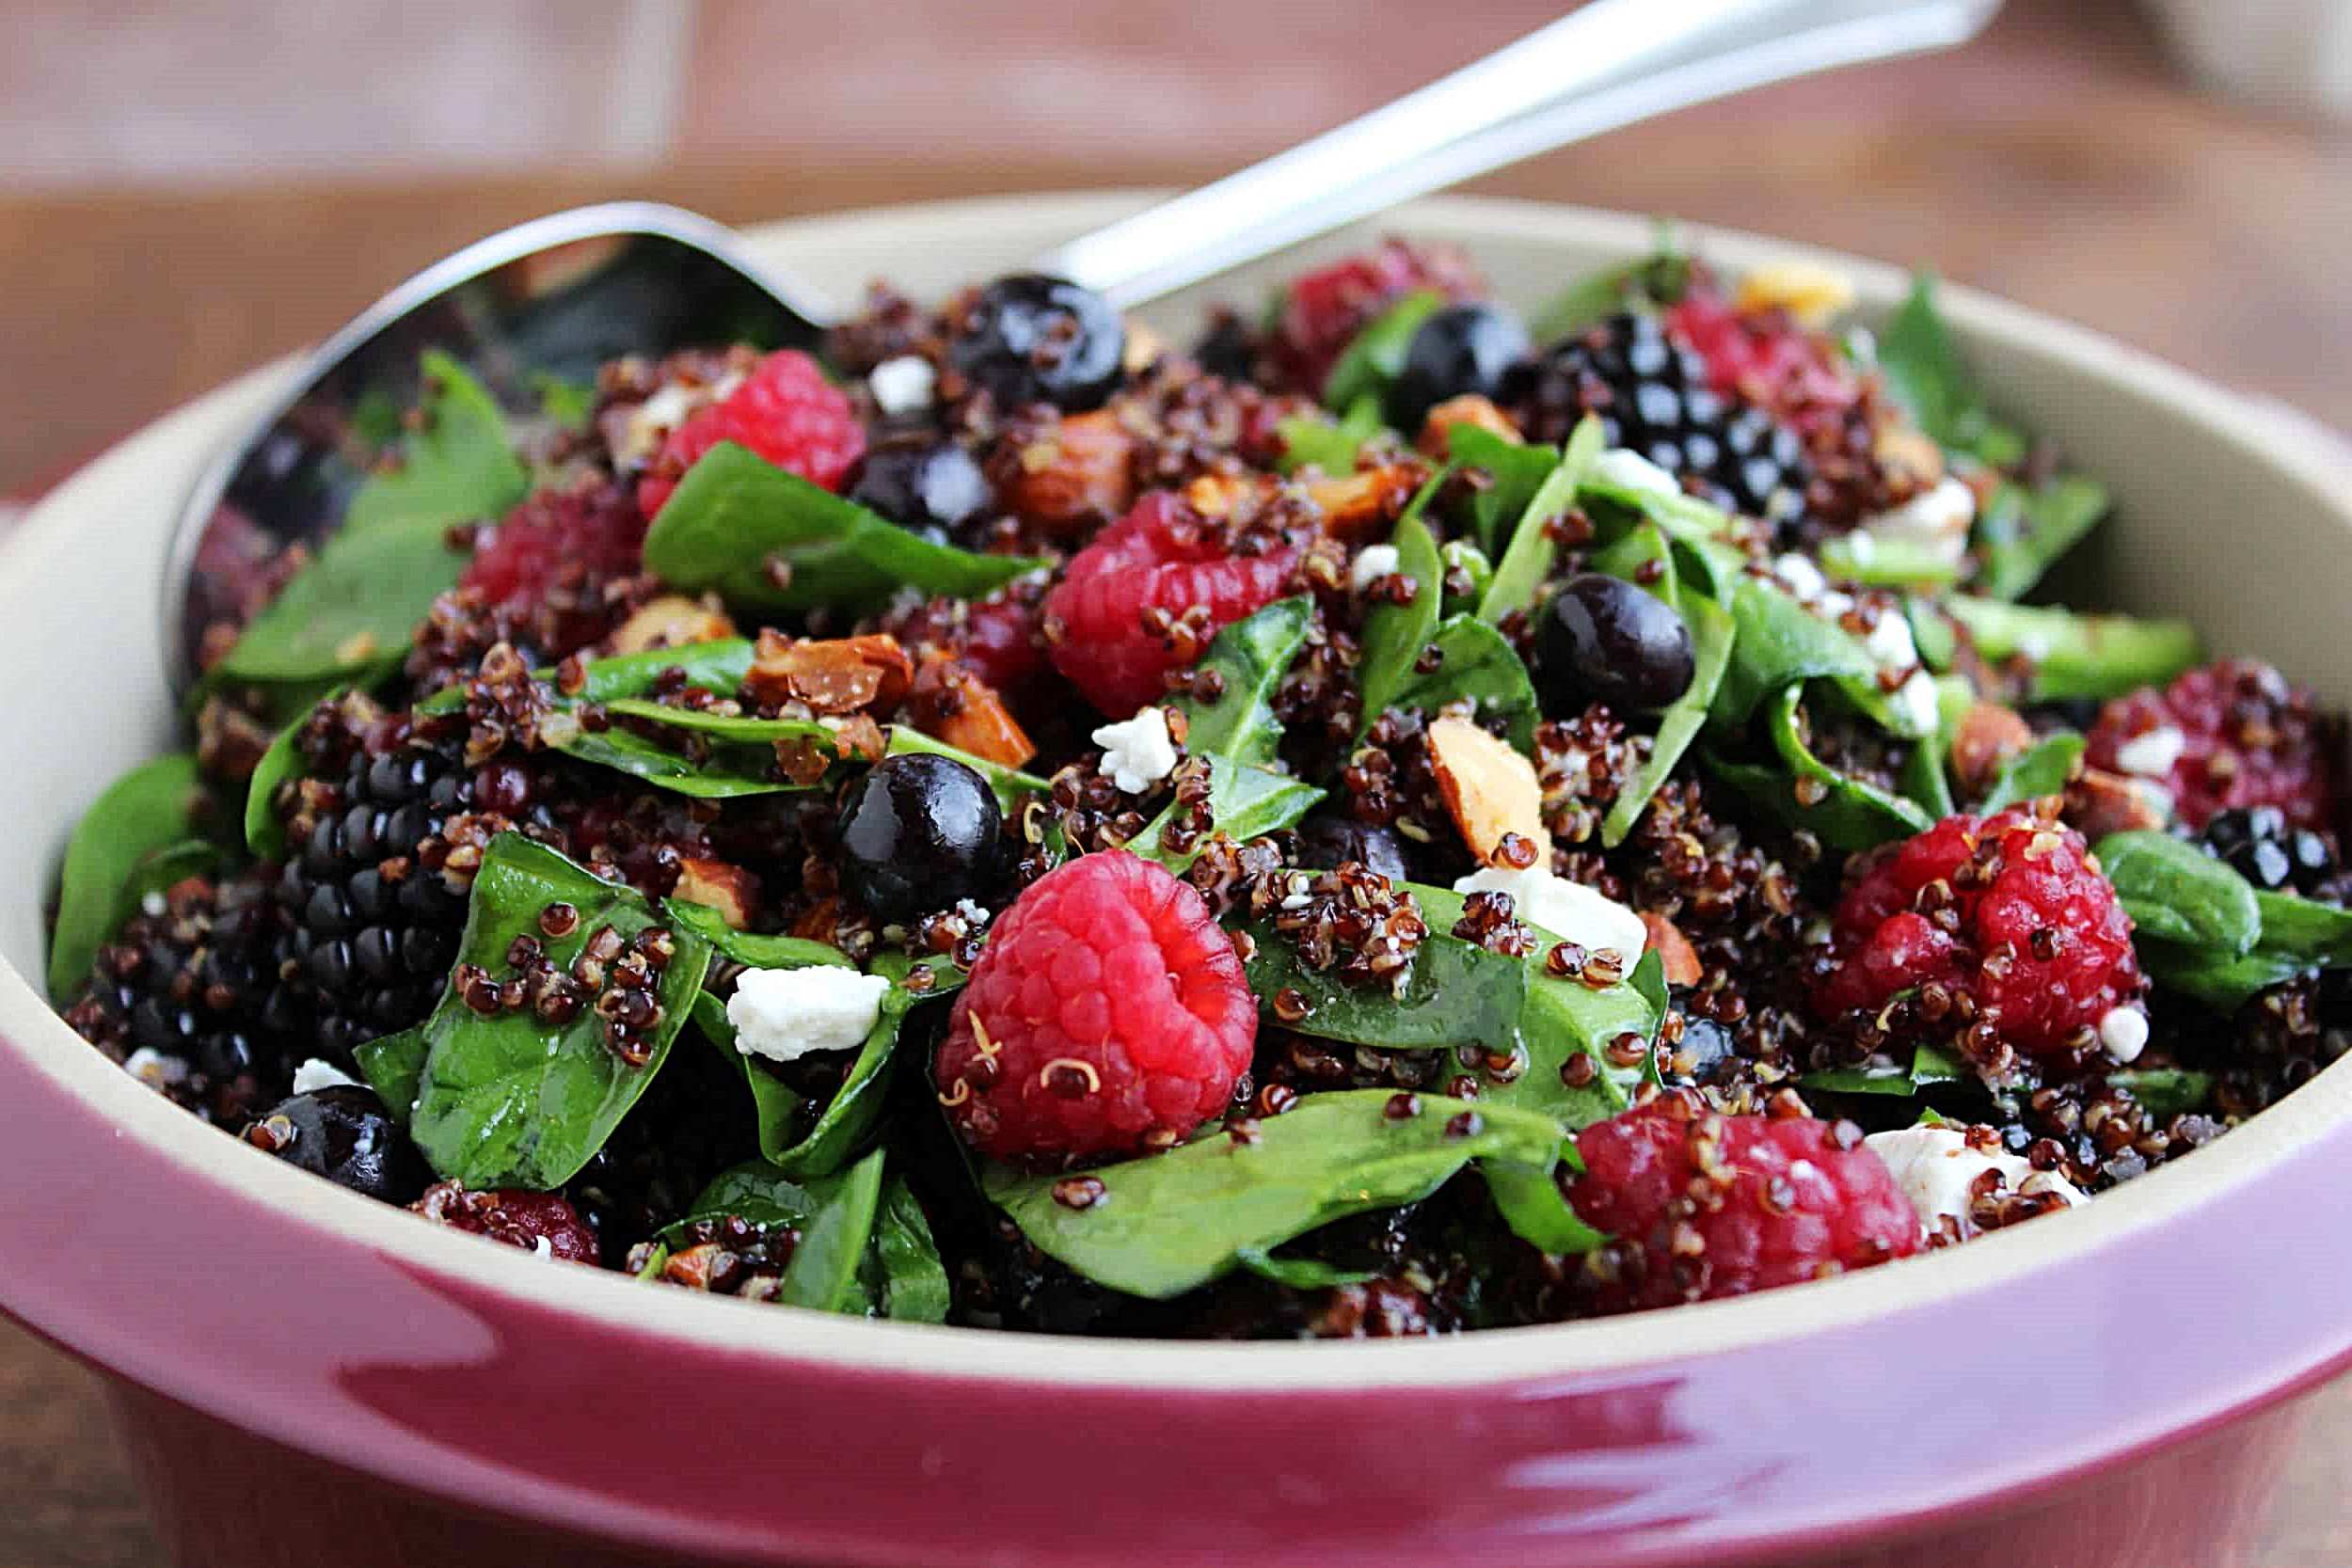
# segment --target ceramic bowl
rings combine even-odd
[[[157,422],[66,483],[0,550],[0,658],[11,753],[0,798],[0,1305],[103,1373],[167,1540],[191,1568],[559,1563],[1185,1564],[1401,1563],[2123,1565],[2219,1561],[2249,1527],[2288,1426],[2282,1401],[2352,1358],[2352,1253],[2334,1196],[2352,1177],[2352,1066],[2339,1066],[2215,1147],[2077,1210],[1940,1255],[1743,1300],[1604,1322],[1419,1342],[1218,1345],[1072,1340],[876,1323],[751,1306],[541,1261],[358,1198],[203,1127],[110,1066],[56,1020],[40,994],[43,895],[72,819],[108,780],[172,733],[154,617],[166,523],[193,474],[286,372],[253,374]],[[2352,476],[2229,393],[2088,332],[1954,289],[1949,315],[2003,403],[2114,485],[2122,514],[2093,547],[2099,581],[2124,609],[2195,614],[2217,649],[2268,652],[2341,701],[2351,696]],[[762,230],[759,245],[842,297],[883,271],[919,295],[996,272],[1133,204],[1104,196],[968,202],[850,214]],[[1467,244],[1518,303],[1647,245],[1643,219],[1489,201],[1438,200],[1394,214],[1384,227]],[[1797,253],[1764,240],[1698,236],[1731,269]],[[1870,313],[1900,296],[1897,270],[1843,261]],[[1296,258],[1218,286],[1250,299]],[[1181,299],[1152,312],[1181,334],[1198,306]]]

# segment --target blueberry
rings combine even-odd
[[[1499,394],[1505,371],[1529,352],[1527,332],[1514,314],[1490,304],[1465,304],[1439,309],[1422,323],[1409,342],[1402,369],[1387,393],[1386,413],[1390,423],[1408,436],[1418,432],[1431,408],[1453,397],[1473,394],[1492,398]]]
[[[886,758],[850,786],[838,822],[842,878],[853,896],[881,922],[902,923],[988,891],[1001,868],[999,807],[986,781],[969,766],[937,754],[914,752]]]
[[[1583,574],[1565,583],[1543,614],[1538,652],[1549,705],[1554,711],[1567,711],[1594,699],[1634,712],[1668,706],[1690,688],[1694,673],[1694,650],[1689,627],[1665,602],[1628,581],[1599,574]]]
[[[1311,816],[1296,829],[1298,863],[1308,867],[1328,869],[1346,862],[1360,863],[1372,872],[1397,881],[1410,879],[1400,837],[1388,828],[1362,823],[1342,815],[1324,813]]]
[[[371,1090],[358,1085],[338,1085],[291,1097],[262,1116],[246,1137],[290,1164],[361,1194],[389,1202],[406,1204],[420,1196],[432,1178],[417,1150]]]
[[[1100,407],[1121,384],[1125,329],[1120,314],[1102,296],[1066,280],[1035,274],[1015,274],[998,279],[982,289],[956,325],[949,352],[952,367],[976,387],[988,391],[1000,410],[1043,402],[1073,413]]]
[[[1670,1053],[1671,1069],[1667,1075],[1672,1082],[1700,1085],[1715,1082],[1738,1056],[1733,1035],[1721,1024],[1704,1018],[1687,1018],[1682,1037]]]
[[[992,490],[977,460],[960,444],[922,442],[883,446],[868,454],[849,498],[916,533],[945,543],[950,533],[991,504]]]

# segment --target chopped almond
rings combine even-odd
[[[1184,498],[1187,505],[1203,516],[1214,519],[1229,516],[1248,499],[1254,499],[1255,487],[1249,481],[1228,474],[1202,474],[1184,486]]]
[[[1855,293],[1851,280],[1842,273],[1812,261],[1788,261],[1760,267],[1742,277],[1735,300],[1741,311],[1781,309],[1805,326],[1818,329],[1854,304]]]
[[[1883,475],[1890,481],[1924,489],[1931,487],[1943,479],[1946,468],[1942,449],[1933,439],[1908,424],[1888,424],[1879,431],[1873,439],[1873,453]]]
[[[1011,461],[992,463],[1003,501],[1017,516],[1065,538],[1123,513],[1133,499],[1132,459],[1137,442],[1108,409],[1058,419],[1011,445]]]
[[[776,705],[794,700],[821,714],[844,714],[869,708],[887,713],[904,697],[913,678],[912,661],[894,637],[883,633],[824,641],[790,640],[770,629],[761,633],[743,686],[759,703]]]
[[[757,904],[757,879],[750,870],[724,861],[708,858],[683,858],[674,895],[681,900],[705,906],[716,911],[729,927],[739,930],[749,928]]]
[[[1021,768],[1036,754],[1036,747],[993,688],[951,656],[935,653],[927,655],[916,675],[909,704],[918,729],[947,744],[1007,768]]]
[[[2162,830],[2172,816],[2172,800],[2164,787],[2151,781],[2086,767],[2070,784],[2065,797],[2064,819],[2093,842],[2119,832]]]
[[[1693,947],[1674,923],[1663,916],[1650,911],[1642,911],[1639,916],[1645,928],[1649,947],[1660,955],[1665,981],[1673,986],[1690,986],[1697,983],[1702,975],[1701,964]]]
[[[1311,481],[1305,485],[1308,496],[1323,511],[1325,531],[1355,543],[1388,536],[1389,530],[1419,486],[1423,472],[1413,466],[1392,465],[1335,478]]]
[[[1522,440],[1521,433],[1508,417],[1486,397],[1476,394],[1464,394],[1441,402],[1429,411],[1417,441],[1418,450],[1434,458],[1443,459],[1449,454],[1451,433],[1455,426],[1470,425],[1487,431],[1516,444]]]
[[[841,900],[836,897],[827,897],[818,901],[793,920],[787,933],[796,938],[836,945],[843,911]]]
[[[1978,702],[1965,712],[1954,733],[1950,752],[1953,768],[1964,795],[1971,800],[1982,795],[2005,760],[2030,748],[2035,737],[2027,722],[2012,710],[1996,703]]]
[[[1129,321],[1126,325],[1121,359],[1123,368],[1131,373],[1140,373],[1168,352],[1165,341],[1148,326],[1138,322]]]
[[[1466,844],[1482,864],[1490,863],[1506,834],[1518,834],[1547,852],[1551,839],[1542,818],[1542,789],[1533,764],[1510,745],[1466,720],[1445,717],[1428,726],[1427,742],[1439,791]]]
[[[723,611],[711,605],[679,594],[663,594],[649,601],[634,612],[612,637],[612,649],[616,654],[633,654],[658,648],[683,646],[736,637],[738,628]]]

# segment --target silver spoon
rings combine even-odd
[[[192,684],[203,630],[230,614],[254,563],[331,531],[362,471],[350,434],[371,413],[414,403],[420,351],[438,346],[473,367],[503,400],[524,404],[542,374],[580,382],[610,358],[726,341],[812,347],[838,313],[814,288],[755,259],[732,230],[690,212],[648,202],[617,202],[560,213],[497,233],[441,261],[395,288],[310,354],[290,389],[198,483],[176,521],[165,578],[165,651],[175,690]],[[1824,70],[1952,46],[1978,34],[2001,0],[1593,0],[1556,22],[1375,111],[1248,168],[1065,244],[1034,263],[1131,307],[1378,211],[1552,149],[1680,107]]]

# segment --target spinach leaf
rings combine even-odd
[[[1534,1165],[1497,1159],[1481,1159],[1477,1165],[1502,1217],[1514,1234],[1541,1252],[1554,1256],[1582,1255],[1610,1239],[1581,1220],[1567,1201],[1551,1164]]]
[[[763,1227],[787,1227],[801,1232],[773,1299],[779,1304],[861,1316],[875,1308],[862,1277],[882,1205],[884,1151],[879,1148],[848,1170],[798,1182],[755,1161],[723,1172],[695,1200],[687,1218],[662,1233],[674,1246],[689,1223],[733,1215]]]
[[[628,697],[613,699],[604,705],[610,713],[632,717],[719,740],[771,748],[776,740],[811,740],[831,748],[837,745],[834,730],[819,721],[790,718],[763,718],[741,714],[728,715],[675,705],[643,698]]]
[[[2034,586],[2049,567],[2094,528],[2109,509],[2109,494],[2102,483],[2083,476],[2059,473],[2028,491],[2014,483],[2003,483],[1989,505],[1977,531],[1986,542],[1982,563],[1975,584],[1978,593],[1994,599],[2015,600]]]
[[[1295,1290],[1313,1290],[1365,1283],[1379,1276],[1375,1271],[1344,1270],[1316,1259],[1276,1258],[1262,1248],[1246,1247],[1235,1250],[1236,1260],[1247,1272]]]
[[[951,1303],[950,1284],[926,1216],[903,1177],[893,1176],[884,1189],[860,1276],[878,1314],[890,1320],[936,1323],[946,1322]]]
[[[246,843],[253,854],[267,859],[283,859],[287,849],[283,830],[272,800],[280,784],[300,774],[306,764],[298,746],[298,736],[315,708],[308,705],[296,717],[282,725],[258,763],[248,782],[244,815]],[[343,693],[340,687],[320,700],[334,701]]]
[[[114,782],[84,813],[71,834],[61,871],[57,913],[50,942],[47,984],[52,1000],[62,1005],[88,979],[95,957],[153,884],[137,882],[139,870],[160,854],[170,854],[172,865],[186,864],[184,845],[199,836],[196,829],[205,794],[196,761],[190,753],[173,753],[141,764]]]
[[[380,666],[404,655],[414,630],[439,594],[456,585],[468,557],[449,547],[446,523],[406,520],[339,531],[246,627],[232,650],[208,673],[210,682],[279,683],[341,680],[362,686],[380,674]]]
[[[698,991],[712,949],[692,928],[671,927],[675,953],[657,988],[660,1015],[649,1043],[653,1053],[642,1068],[626,1063],[604,1043],[602,1021],[591,1007],[564,1024],[543,1022],[531,1008],[487,1016],[476,1013],[451,989],[423,1025],[428,1049],[410,1122],[410,1135],[438,1174],[474,1187],[521,1186],[547,1191],[566,1181],[603,1144],[658,1071]],[[511,832],[492,838],[475,879],[458,959],[503,974],[514,938],[527,934],[543,941],[548,961],[567,969],[593,936],[608,927],[626,940],[658,924],[654,911],[633,889],[604,881],[550,849]],[[572,935],[544,940],[539,911],[558,901],[572,904],[580,916]]]
[[[1936,679],[1938,722],[1934,730],[1918,741],[1905,760],[1899,779],[1904,795],[1935,821],[1954,814],[1957,809],[1947,771],[1952,742],[1958,727],[1977,700],[1973,687],[1962,677],[1945,675]]]
[[[2289,895],[2255,891],[2259,933],[2250,951],[2234,958],[2224,948],[2200,947],[2152,937],[2137,944],[2142,966],[2158,986],[2182,992],[2222,1013],[2232,1013],[2264,990],[2314,970],[2352,967],[2352,911]]]
[[[1543,480],[1512,528],[1477,613],[1480,620],[1498,625],[1514,611],[1530,610],[1557,557],[1557,546],[1546,524],[1568,510],[1604,446],[1599,420],[1588,415],[1570,435],[1559,462]]]
[[[1452,704],[1467,703],[1480,719],[1500,717],[1505,721],[1505,734],[1514,746],[1524,752],[1532,749],[1535,728],[1541,718],[1539,702],[1527,668],[1508,641],[1492,624],[1468,616],[1456,616],[1440,624],[1431,641],[1438,651],[1438,668],[1425,674],[1415,673],[1393,692],[1389,706],[1432,712]]]
[[[2152,1069],[2112,1072],[2106,1076],[2109,1085],[2128,1089],[2151,1117],[2163,1120],[2196,1110],[2208,1101],[2214,1085],[2213,1074],[2179,1069]]]
[[[2256,903],[2261,915],[2258,949],[2326,969],[2352,965],[2352,911],[2289,894],[2256,892]]]
[[[1368,395],[1359,398],[1337,421],[1319,416],[1294,416],[1279,422],[1277,429],[1283,447],[1276,467],[1288,476],[1311,466],[1335,478],[1354,471],[1362,446],[1383,428],[1377,397]]]
[[[1289,1112],[1261,1120],[1254,1143],[1214,1134],[1168,1151],[1082,1173],[1101,1188],[1091,1204],[1073,1209],[1053,1195],[1077,1177],[1028,1176],[991,1165],[981,1177],[988,1195],[1041,1250],[1100,1284],[1136,1295],[1166,1300],[1239,1267],[1243,1251],[1264,1252],[1335,1219],[1424,1199],[1474,1157],[1549,1168],[1558,1156],[1565,1131],[1550,1116],[1495,1104],[1422,1096],[1417,1116],[1392,1119],[1385,1089],[1310,1094]]]
[[[392,1035],[382,1037],[356,1047],[354,1053],[362,1075],[397,1121],[405,1127],[412,1116],[430,1047],[424,1025],[421,1024]]]
[[[585,661],[581,667],[582,686],[567,702],[607,705],[645,696],[673,670],[679,672],[688,686],[729,696],[738,695],[754,658],[755,644],[746,639],[726,639]],[[552,683],[553,672],[541,672],[538,678]]]
[[[1644,1074],[1653,1082],[1659,1081],[1655,1049],[1659,1034],[1671,1008],[1671,990],[1664,974],[1663,958],[1656,946],[1647,946],[1624,982],[1648,1005],[1654,1022],[1648,1035],[1651,1051]]]
[[[740,931],[731,927],[715,909],[674,896],[663,901],[663,911],[675,926],[689,929],[726,959],[754,968],[783,969],[820,966],[856,968],[854,961],[838,948],[813,940]]]
[[[1420,289],[1405,295],[1359,331],[1327,375],[1320,399],[1327,409],[1350,409],[1368,394],[1377,401],[1401,371],[1412,338],[1423,322],[1446,304],[1444,295],[1434,289]]]
[[[1962,1079],[1966,1071],[1964,1062],[1942,1047],[1924,1045],[1915,1048],[1907,1069],[1887,1066],[1819,1070],[1804,1075],[1799,1082],[1803,1088],[1825,1092],[1899,1096],[1915,1096],[1921,1088]]]
[[[2253,887],[2233,868],[2192,845],[2163,832],[2143,831],[2113,833],[2101,840],[2094,851],[2138,934],[2233,958],[2249,954],[2265,932]]]
[[[1931,547],[1905,539],[1881,538],[1863,529],[1823,540],[1820,555],[1824,571],[1833,578],[1874,587],[1933,589],[1948,588],[1960,577],[1960,564]]]
[[[576,431],[585,428],[594,411],[597,392],[593,384],[570,382],[545,372],[535,372],[531,378],[532,390],[538,399],[540,417],[558,428]]]
[[[1811,754],[1801,729],[1801,688],[1791,686],[1776,698],[1765,722],[1782,767],[1708,758],[1709,770],[1756,804],[1794,826],[1814,832],[1825,845],[1856,852],[1927,831],[1932,820],[1909,800],[1829,768]]]
[[[2029,701],[2113,697],[2145,685],[2160,685],[2201,660],[2201,645],[2193,626],[2183,620],[2142,620],[2118,615],[2086,615],[2056,608],[2022,606],[1956,594],[1940,603],[1941,614],[1968,632],[1979,655],[1994,664],[2022,654],[2035,665],[2026,695]],[[1950,669],[1953,642],[1948,629],[1919,641],[1921,655],[1938,671]],[[1915,605],[1915,633],[1922,618],[1932,620],[1936,612]]]
[[[765,609],[796,610],[871,604],[906,586],[929,594],[977,597],[1042,564],[1035,558],[977,554],[930,543],[843,498],[765,461],[733,442],[722,442],[691,466],[651,525],[644,545],[644,564],[670,584],[691,593],[713,588],[735,602]]]
[[[1651,256],[1595,272],[1575,281],[1534,313],[1530,330],[1536,342],[1548,342],[1624,310],[1651,310],[1680,298],[1688,286],[1691,263],[1668,232],[1661,232],[1659,249]]]
[[[2083,737],[2070,732],[2050,735],[2002,763],[1983,800],[1976,808],[1978,815],[1990,815],[2008,806],[2063,793],[2085,747]]]
[[[1995,419],[1965,367],[1936,306],[1934,275],[1923,272],[1915,276],[1912,292],[1878,337],[1878,363],[1891,391],[1921,430],[1949,451],[1966,453],[1994,467],[2006,467],[2023,459],[2026,446],[2022,433]]]
[[[1401,988],[1350,986],[1329,973],[1301,963],[1294,942],[1268,918],[1244,927],[1255,947],[1245,970],[1263,1014],[1303,1035],[1389,1050],[1422,1051],[1473,1044],[1491,1049],[1513,1037],[1524,1004],[1527,981],[1522,961],[1434,930],[1419,946]],[[1309,1009],[1301,1019],[1283,1018],[1274,999],[1286,990],[1306,1003]]]
[[[387,525],[429,524],[437,528],[501,517],[526,495],[529,474],[516,455],[504,420],[493,396],[453,357],[439,350],[426,350],[421,361],[424,388],[421,426],[405,440],[398,466],[371,474],[354,494],[343,519],[344,531],[360,531]]]
[[[1613,804],[1602,824],[1601,839],[1604,849],[1620,846],[1705,725],[1730,662],[1736,637],[1735,622],[1719,605],[1678,578],[1660,585],[1672,593],[1670,600],[1691,630],[1695,654],[1692,685],[1662,714],[1647,758]]]
[[[1491,559],[1502,547],[1504,530],[1524,512],[1560,460],[1560,451],[1547,445],[1517,442],[1481,427],[1466,423],[1454,426],[1449,433],[1449,454],[1456,466],[1483,470],[1492,482],[1474,495],[1470,507],[1472,531],[1481,549]]]
[[[1443,570],[1437,543],[1421,514],[1445,476],[1440,472],[1422,485],[1397,523],[1390,544],[1399,552],[1398,573],[1415,583],[1414,597],[1402,605],[1383,601],[1369,611],[1363,627],[1359,677],[1361,704],[1359,736],[1379,719],[1397,690],[1410,679],[1416,662],[1434,633],[1439,618]]]
[[[596,731],[575,721],[565,723],[559,718],[541,726],[541,739],[553,749],[578,760],[621,772],[663,789],[691,798],[715,800],[802,791],[820,786],[798,784],[776,775],[772,748],[739,744],[712,746],[707,758],[696,760],[633,731],[613,727]]]
[[[1002,811],[1009,815],[1018,811],[1025,800],[1049,793],[1052,785],[1048,780],[966,752],[901,723],[891,727],[885,751],[890,755],[922,752],[946,757],[970,768],[989,783]]]
[[[1735,623],[1731,657],[1709,710],[1711,721],[1730,729],[1744,725],[1761,705],[1790,688],[1814,679],[1833,679],[1845,688],[1866,687],[1875,693],[1878,664],[1861,641],[1841,627],[1813,614],[1776,583],[1752,575],[1742,575],[1735,585],[1727,607]]]
[[[1439,601],[1444,616],[1472,615],[1493,576],[1493,564],[1485,552],[1467,538],[1447,541],[1440,549],[1440,562],[1447,583]]]

